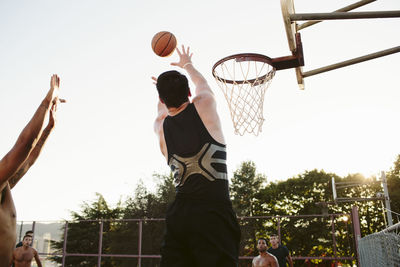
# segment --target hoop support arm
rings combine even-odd
[[[300,33],[296,33],[295,37],[296,41],[296,49],[291,56],[286,56],[274,58],[272,60],[272,64],[276,70],[279,70],[291,68],[296,68],[302,66],[304,66],[304,62],[303,51]]]
[[[344,67],[355,64],[373,59],[392,54],[400,52],[400,46],[399,46],[384,50],[374,53],[359,57],[348,60],[334,64],[323,67],[309,71],[303,73],[303,77],[307,77],[311,76],[325,72],[336,69]]]
[[[342,12],[320,13],[304,13],[290,14],[290,20],[293,21],[316,20],[329,20],[352,19],[361,19],[384,18],[393,18],[400,17],[400,10],[396,10],[394,11],[379,11],[357,12]]]
[[[362,0],[360,1],[347,6],[334,11],[335,12],[345,12],[350,11],[359,7],[361,7],[368,4],[377,1],[375,0]],[[311,26],[320,22],[323,22],[320,20],[316,20],[318,21],[309,21],[299,25],[297,25],[297,30],[299,31],[307,27]]]

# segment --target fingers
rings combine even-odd
[[[156,85],[157,83],[157,78],[153,76],[151,77],[154,82],[152,83]]]
[[[51,77],[51,82],[50,84],[51,88],[59,87],[60,81],[59,76],[58,78],[57,74],[53,74]]]
[[[181,53],[178,47],[177,46],[175,50],[177,51],[177,52],[179,56],[180,58],[182,54]],[[182,51],[184,51],[183,49]]]

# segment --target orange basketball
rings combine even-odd
[[[176,47],[177,43],[176,37],[170,32],[166,31],[162,31],[156,34],[155,34],[152,40],[152,48],[155,54],[156,54],[161,57],[166,57],[172,54],[174,51]]]

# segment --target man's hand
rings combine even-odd
[[[175,62],[170,64],[173,66],[177,66],[183,68],[187,65],[192,63],[191,60],[193,53],[190,53],[190,47],[187,47],[186,52],[183,44],[182,46],[182,52],[178,49],[180,48],[176,48],[176,50],[180,58],[179,62]]]
[[[59,77],[55,74],[54,73],[51,77],[50,85],[50,89],[46,97],[46,100],[50,103],[54,102],[55,100],[57,101],[59,93],[59,87],[60,81]]]
[[[49,112],[49,121],[47,126],[45,127],[49,129],[50,129],[54,128],[56,120],[56,114],[58,101],[56,98],[56,101],[53,101],[52,105]]]

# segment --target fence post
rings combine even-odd
[[[36,221],[33,221],[32,224],[32,229],[31,230],[33,231],[32,240],[33,242],[35,235],[35,231]]]
[[[103,228],[103,222],[104,224],[103,220],[100,220],[100,224],[99,237],[98,256],[98,261],[97,266],[100,267],[101,267],[101,262],[102,248],[102,244]]]
[[[280,221],[280,217],[278,214],[277,219],[277,234],[279,238],[279,242],[281,245],[281,234]]]
[[[339,265],[337,265],[337,259],[336,261],[337,255],[337,250],[336,241],[335,232],[334,219],[335,219],[334,215],[331,215],[331,219],[332,231],[332,236],[333,246],[335,261],[335,267]]]
[[[352,209],[351,214],[353,226],[354,239],[355,245],[356,256],[357,262],[357,266],[361,266],[360,263],[360,258],[358,249],[359,239],[361,239],[360,223],[359,219],[359,215],[357,206],[353,206]]]
[[[64,238],[63,249],[63,253],[62,251],[63,255],[62,262],[62,267],[66,266],[65,265],[66,251],[67,238],[68,226],[68,221],[66,221],[65,224]]]
[[[141,263],[142,247],[142,219],[140,219],[139,222],[139,232],[138,249],[138,266],[141,267]]]
[[[23,225],[23,221],[22,220],[20,227],[19,236],[19,240],[18,240],[20,243],[21,239]]]

